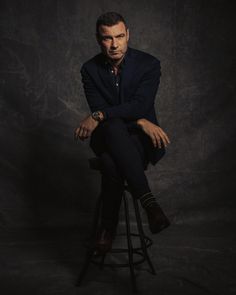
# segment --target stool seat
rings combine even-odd
[[[94,257],[93,252],[93,246],[99,223],[101,204],[102,206],[102,194],[100,193],[97,201],[94,214],[92,232],[90,238],[91,242],[92,241],[87,249],[86,257],[82,268],[77,281],[77,286],[80,286],[83,278],[87,270],[90,263],[97,265],[99,265],[101,269],[105,266],[118,267],[129,267],[130,271],[131,280],[133,289],[133,292],[137,292],[137,288],[136,279],[134,271],[134,266],[144,263],[146,260],[150,268],[152,274],[156,274],[155,270],[148,254],[147,249],[154,243],[149,237],[145,235],[142,224],[138,201],[131,195],[130,190],[128,184],[125,184],[124,189],[122,200],[124,204],[125,219],[126,233],[117,234],[117,236],[126,236],[128,248],[117,248],[113,247],[108,253],[99,257]],[[132,197],[133,203],[138,233],[131,232],[130,225],[130,217],[128,197],[127,196],[129,193]],[[107,254],[111,253],[114,255],[121,253],[128,253],[128,263],[108,262],[104,262]],[[95,170],[101,171],[101,161],[99,157],[94,157],[89,159],[89,165],[90,169]],[[140,241],[140,246],[133,246],[133,242],[134,238],[138,238]],[[133,257],[136,255],[136,258]]]
[[[101,171],[101,159],[98,157],[91,157],[93,158],[89,158],[89,165],[90,169],[94,170],[98,170]],[[145,172],[147,169],[147,165],[144,169]]]

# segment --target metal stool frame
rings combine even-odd
[[[100,256],[101,260],[99,261],[96,260],[93,254],[93,242],[95,238],[99,221],[102,199],[102,194],[100,193],[96,203],[94,216],[92,230],[90,238],[90,245],[87,250],[86,257],[78,278],[76,286],[81,286],[82,280],[86,273],[90,263],[97,265],[102,269],[104,266],[115,267],[129,267],[132,285],[133,292],[138,293],[136,279],[134,269],[135,266],[142,263],[147,262],[153,275],[156,275],[156,272],[149,256],[147,249],[154,243],[149,237],[145,235],[142,224],[142,222],[137,199],[132,197],[134,208],[136,221],[137,225],[138,233],[132,233],[130,227],[130,217],[128,200],[126,191],[130,193],[128,185],[125,185],[125,189],[123,195],[124,210],[125,214],[125,219],[126,233],[119,234],[116,236],[122,235],[126,235],[128,248],[112,248],[106,255]],[[128,253],[128,263],[105,263],[105,258],[108,253]],[[100,170],[99,159],[98,157],[89,159],[90,168],[94,170]],[[140,241],[140,247],[133,247],[132,237],[139,237]],[[134,254],[142,257],[134,261]]]

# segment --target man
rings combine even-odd
[[[129,30],[124,19],[120,14],[113,12],[107,12],[99,17],[96,24],[96,37],[101,49],[101,53],[84,63],[81,69],[82,79],[86,98],[91,111],[90,115],[80,122],[79,126],[75,131],[75,138],[85,139],[90,137],[90,146],[96,155],[100,157],[102,168],[102,188],[103,203],[100,229],[98,233],[95,246],[98,253],[104,253],[110,250],[115,234],[119,218],[119,210],[124,189],[124,182],[127,181],[133,197],[139,199],[142,206],[146,211],[151,232],[156,233],[167,227],[170,223],[157,202],[151,191],[144,171],[150,162],[154,165],[165,155],[165,148],[170,142],[168,136],[160,127],[156,117],[154,103],[160,79],[160,61],[149,54],[128,47],[129,35]]]

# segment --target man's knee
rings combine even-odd
[[[123,119],[121,118],[109,118],[103,122],[101,123],[105,126],[112,126],[121,125],[125,124]]]
[[[112,135],[113,134],[115,134],[121,130],[126,131],[127,131],[127,127],[123,119],[121,118],[112,118],[107,120],[102,123],[103,124],[103,128],[104,132],[105,132]]]

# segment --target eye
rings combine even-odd
[[[107,41],[111,39],[110,37],[106,36],[102,37],[103,42],[104,41]]]

